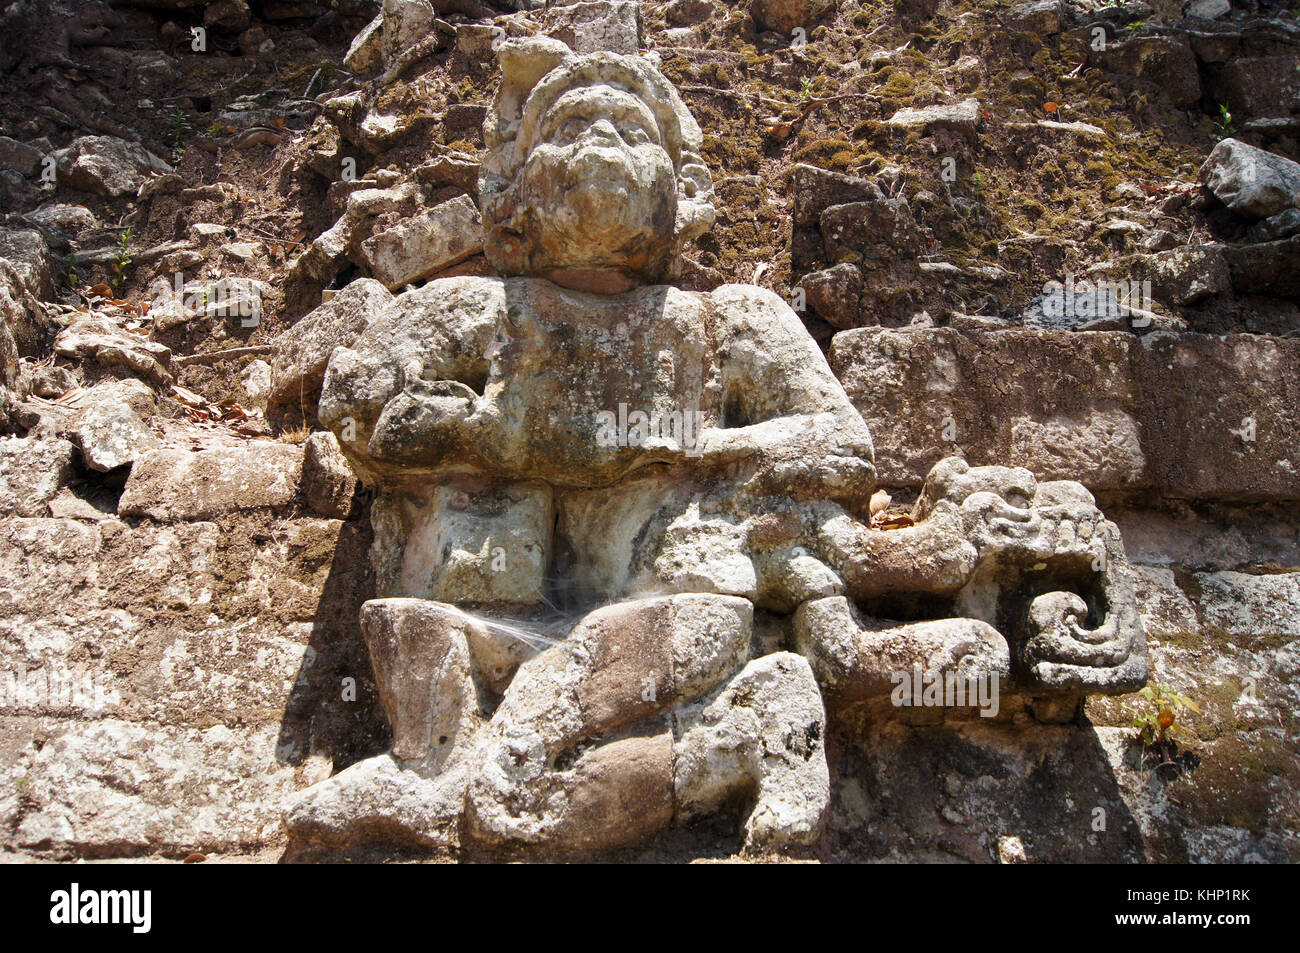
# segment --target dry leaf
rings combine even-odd
[[[869,513],[873,517],[887,508],[892,501],[892,497],[884,489],[878,489],[871,497],[869,503]]]
[[[170,389],[170,393],[173,398],[190,407],[198,407],[206,404],[207,402],[201,395],[177,385],[173,385]]]
[[[1059,104],[1053,101],[1044,102],[1043,109],[1049,113],[1057,113],[1059,109]]]

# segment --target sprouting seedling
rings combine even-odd
[[[800,91],[805,97],[810,95],[812,85],[811,78],[807,76],[801,77],[800,86]]]
[[[1233,125],[1232,116],[1225,104],[1218,104],[1219,117],[1215,121],[1216,130],[1219,139],[1230,137],[1236,133]]]
[[[130,246],[132,238],[132,228],[128,227],[119,238],[119,245],[110,264],[113,274],[111,282],[115,292],[120,292],[125,279],[125,274],[132,262],[133,257],[130,251]]]
[[[75,289],[80,281],[80,277],[77,271],[76,253],[70,253],[65,266],[64,273],[64,278],[66,283],[70,288]]]
[[[1199,706],[1191,699],[1164,686],[1151,682],[1139,692],[1144,703],[1133,721],[1133,726],[1138,729],[1138,737],[1145,747],[1166,748],[1172,739],[1181,733],[1184,727],[1177,718],[1188,711],[1201,714]]]
[[[178,161],[184,153],[186,146],[185,140],[191,130],[191,126],[188,115],[181,107],[177,106],[170,115],[168,124],[169,130],[169,137],[172,148],[173,159]]]

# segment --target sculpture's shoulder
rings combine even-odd
[[[405,354],[435,355],[442,353],[463,353],[487,347],[499,320],[506,312],[505,279],[479,276],[458,276],[433,281],[397,295],[348,347],[364,358],[387,362]]]
[[[726,284],[705,295],[721,328],[735,336],[761,335],[772,345],[812,342],[811,338],[799,317],[785,300],[773,292],[755,285],[741,284]]]
[[[393,311],[395,324],[434,333],[469,334],[486,325],[494,325],[507,308],[507,279],[485,276],[457,276],[432,281],[420,287],[404,292],[395,298]]]

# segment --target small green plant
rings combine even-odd
[[[1201,714],[1201,710],[1193,700],[1155,682],[1151,682],[1139,692],[1143,702],[1133,721],[1134,727],[1138,729],[1138,738],[1145,748],[1156,748],[1164,752],[1185,727],[1179,720],[1180,716],[1189,711]]]
[[[806,97],[811,95],[812,84],[811,77],[807,76],[801,77],[800,86],[801,94]]]
[[[1218,109],[1219,115],[1215,122],[1217,138],[1221,140],[1235,135],[1235,128],[1233,124],[1232,116],[1225,104],[1219,104]]]
[[[80,284],[80,277],[77,271],[76,253],[72,252],[69,256],[65,265],[63,275],[65,282],[69,288],[74,289]]]
[[[119,245],[110,264],[113,274],[110,280],[115,293],[120,293],[122,287],[126,277],[126,273],[133,260],[133,256],[130,249],[132,237],[132,228],[128,227],[119,238]]]
[[[189,117],[185,110],[177,106],[170,115],[168,125],[168,139],[171,146],[173,162],[178,162],[183,156],[187,147],[187,140],[192,132],[192,128]]]

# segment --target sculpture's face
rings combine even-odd
[[[550,269],[639,271],[673,242],[677,210],[677,176],[654,113],[640,97],[616,85],[577,86],[558,97],[545,113],[523,168],[520,197],[535,246]]]

